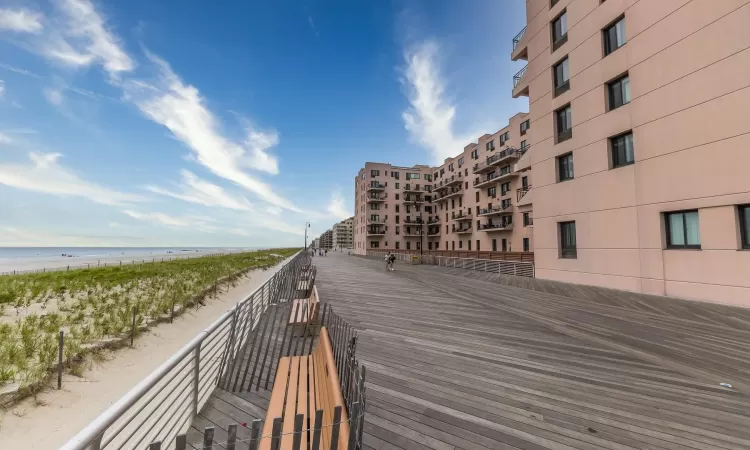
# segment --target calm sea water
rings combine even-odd
[[[244,249],[251,250],[256,248],[180,247],[0,247],[0,259],[29,259],[40,258],[59,257],[64,254],[79,257],[127,256],[172,253],[177,254],[204,253],[213,253],[235,251]]]

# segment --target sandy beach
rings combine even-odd
[[[0,416],[0,449],[57,449],[124,394],[228,309],[260,286],[283,266],[290,258],[268,270],[255,270],[236,287],[214,299],[199,309],[190,311],[175,320],[174,324],[163,324],[150,330],[136,340],[135,347],[118,350],[106,362],[96,363],[79,378],[69,375],[64,375],[62,391],[50,387],[35,398],[26,399]]]

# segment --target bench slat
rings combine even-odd
[[[309,356],[303,356],[300,360],[299,380],[298,399],[297,414],[304,414],[303,429],[308,430],[307,420],[310,415],[308,409],[308,398],[309,394],[308,375]],[[306,431],[301,434],[300,443],[301,443],[300,448],[305,449],[307,448],[307,433]]]
[[[291,358],[290,373],[287,393],[282,432],[283,434],[280,447],[283,450],[292,450],[294,423],[295,418],[297,401],[299,369],[300,365],[301,356],[296,356]]]
[[[287,357],[282,357],[279,361],[267,412],[265,422],[261,436],[266,439],[262,439],[259,447],[263,450],[271,449],[271,441],[270,437],[272,433],[273,423],[273,418],[282,416],[286,391],[288,375],[290,366],[291,358]]]
[[[322,327],[320,335],[319,343],[323,348],[324,357],[327,369],[326,386],[331,400],[331,404],[330,408],[332,412],[335,406],[342,406],[342,413],[340,430],[339,435],[339,449],[346,450],[349,437],[349,433],[348,414],[346,413],[345,406],[342,394],[340,390],[340,384],[336,368],[331,342],[326,327]]]

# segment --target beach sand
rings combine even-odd
[[[100,364],[95,363],[91,369],[85,371],[83,378],[65,375],[63,379],[63,389],[58,391],[53,386],[37,396],[41,404],[32,398],[27,399],[0,415],[0,449],[58,449],[95,418],[231,307],[251,293],[277,272],[290,258],[266,271],[256,270],[234,288],[207,302],[207,306],[190,310],[175,320],[174,324],[163,324],[138,337],[133,348],[127,348],[115,351],[113,358]]]

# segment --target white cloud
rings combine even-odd
[[[415,141],[432,153],[434,163],[441,164],[445,158],[451,157],[458,153],[473,138],[455,136],[453,131],[455,115],[455,107],[445,99],[445,88],[439,69],[437,60],[439,49],[438,43],[432,41],[426,41],[407,50],[404,55],[406,65],[405,70],[405,80],[402,80],[407,90],[407,94],[411,107],[402,113],[405,126]]]
[[[116,77],[119,73],[132,71],[135,67],[135,63],[121,48],[119,39],[107,29],[105,20],[96,10],[90,0],[56,0],[57,7],[62,13],[65,27],[50,34],[49,38],[43,48],[42,53],[65,64],[75,66],[87,66],[95,62],[100,63],[109,74]]]
[[[46,88],[43,92],[44,96],[49,103],[56,106],[60,106],[64,101],[64,97],[61,90],[57,89],[50,88]]]
[[[5,84],[3,80],[0,80],[0,97],[1,99],[4,95],[5,91]]]
[[[123,227],[121,226],[123,225],[118,222],[112,221],[108,223],[109,227],[114,228],[118,228]]]
[[[40,75],[37,74],[27,70],[9,65],[8,64],[0,63],[0,68],[12,72],[23,75],[28,76],[35,78],[40,78]]]
[[[233,182],[258,195],[262,200],[289,210],[299,212],[299,208],[289,201],[274,192],[271,186],[246,173],[243,169],[249,168],[278,174],[277,159],[265,152],[278,143],[278,135],[274,132],[260,131],[248,125],[246,141],[241,143],[227,138],[221,133],[219,121],[206,107],[198,89],[191,85],[185,84],[172,70],[168,63],[149,53],[149,59],[159,67],[160,75],[155,84],[149,84],[142,81],[129,81],[124,83],[125,97],[136,104],[145,116],[170,130],[174,137],[185,144],[192,150],[196,161],[203,165],[216,175]]]
[[[341,219],[345,219],[354,215],[350,213],[345,206],[345,201],[343,197],[340,192],[337,191],[332,194],[330,202],[327,209],[330,214],[336,218]]]
[[[95,202],[108,205],[119,205],[143,200],[142,197],[112,190],[101,185],[83,180],[73,172],[58,164],[58,159],[62,156],[58,153],[37,153],[33,152],[29,154],[31,164],[0,164],[0,184],[26,190],[61,196],[72,196],[83,197]]]
[[[9,136],[6,134],[2,132],[0,132],[0,145],[7,144],[9,144],[13,142],[13,139]]]
[[[36,12],[24,9],[0,9],[0,30],[7,30],[17,32],[35,33],[40,32],[43,28],[42,19],[43,21],[43,16]]]
[[[178,186],[179,192],[166,189],[156,186],[146,186],[146,189],[155,193],[206,206],[216,206],[236,210],[247,211],[251,210],[252,206],[248,200],[243,197],[234,197],[224,191],[222,187],[208,182],[199,178],[194,174],[187,170],[181,170],[182,181]]]
[[[150,212],[144,213],[131,210],[123,210],[122,212],[128,216],[137,220],[149,222],[153,222],[168,226],[181,228],[194,227],[199,227],[208,223],[207,218],[193,217],[177,217],[158,212]]]
[[[25,247],[76,246],[127,246],[136,243],[143,245],[142,238],[129,236],[94,236],[80,235],[60,234],[37,230],[14,227],[0,226],[0,246]],[[157,240],[154,245],[159,245]]]

